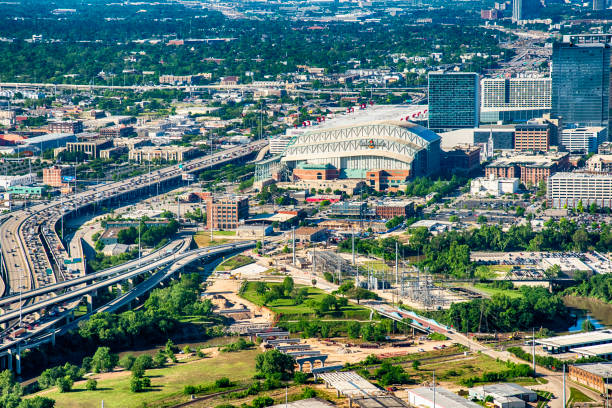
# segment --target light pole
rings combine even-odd
[[[140,268],[141,254],[141,230],[142,220],[139,221],[138,236],[138,245],[139,259],[138,265]]]

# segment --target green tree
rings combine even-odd
[[[285,277],[282,284],[283,290],[285,296],[290,296],[294,289],[294,282],[292,278],[288,276],[286,277]]]
[[[591,320],[587,317],[582,323],[582,327],[581,328],[583,332],[588,332],[596,330],[595,326],[594,325]]]
[[[108,372],[112,371],[118,362],[118,356],[110,352],[110,347],[98,347],[92,359],[92,370],[97,373],[100,372]]]
[[[59,378],[56,380],[56,384],[60,393],[63,393],[71,391],[73,383],[73,380],[69,377],[71,376],[66,376],[64,377]]]
[[[289,378],[294,372],[295,361],[293,357],[274,349],[275,350],[270,350],[256,356],[256,369],[260,375],[267,377],[277,374],[280,374],[282,378]]]
[[[92,378],[91,378],[87,380],[86,385],[86,389],[89,391],[95,391],[97,388],[97,380]]]

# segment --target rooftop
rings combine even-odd
[[[603,378],[612,378],[612,362],[608,363],[603,363],[599,363],[577,364],[572,367],[578,368],[585,371]]]
[[[311,398],[307,399],[291,402],[275,405],[268,408],[327,408],[335,406],[323,400],[316,398]]]
[[[556,347],[567,347],[585,345],[600,342],[612,342],[612,330],[604,330],[594,331],[583,333],[579,333],[540,339],[536,339],[536,343]]]
[[[516,165],[521,165],[531,167],[549,167],[553,165],[558,161],[569,155],[567,152],[559,152],[557,153],[551,153],[539,155],[515,155],[507,157],[503,157],[496,160],[486,167],[510,167]]]
[[[594,180],[596,179],[609,180],[612,176],[611,174],[603,173],[594,173],[572,172],[558,172],[549,177],[552,179],[569,179],[573,180],[578,179],[589,179]]]
[[[436,387],[435,392],[436,408],[480,408],[481,406],[458,395],[442,387]],[[433,388],[429,387],[420,387],[422,388],[410,389],[408,392],[427,400],[433,402],[434,397]]]
[[[490,394],[495,396],[504,397],[510,397],[523,394],[536,393],[531,390],[517,384],[513,383],[500,383],[496,384],[483,385],[478,387],[474,387],[473,390],[480,392],[484,394]]]
[[[349,397],[357,397],[377,395],[384,395],[385,391],[374,385],[353,371],[346,372],[330,372],[319,374],[318,376],[331,386],[339,391],[340,393]]]
[[[570,351],[584,356],[601,356],[612,355],[612,343],[604,343],[606,344],[601,344],[589,346],[571,348]]]
[[[406,128],[426,140],[429,141],[439,140],[439,136],[435,132],[409,121],[405,120],[421,113],[422,118],[426,114],[427,106],[423,105],[369,105],[364,109],[355,108],[355,111],[350,113],[338,113],[332,118],[307,128],[305,133],[324,131],[348,127],[363,126],[371,124],[392,124]]]
[[[49,133],[43,135],[31,137],[23,141],[24,144],[34,144],[46,142],[61,139],[72,137],[77,138],[73,133]]]

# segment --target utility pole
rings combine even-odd
[[[138,236],[138,246],[139,258],[138,256],[139,261],[138,265],[140,268],[141,254],[141,230],[142,220],[139,221]]]
[[[535,352],[535,331],[533,327],[532,329],[532,361],[534,376],[535,376],[536,371]]]
[[[565,373],[565,364],[563,364],[563,384],[562,403],[562,407],[565,408],[566,408],[566,392]]]
[[[292,229],[292,254],[293,252],[292,261],[294,267],[296,264],[295,244],[295,226],[293,226]]]
[[[354,267],[355,265],[355,244],[354,229],[352,229],[352,263]]]
[[[436,390],[435,373],[435,369],[433,372],[433,408],[436,408]]]
[[[399,278],[398,280],[399,275],[398,268],[398,243],[396,240],[395,245],[395,283],[397,287]]]

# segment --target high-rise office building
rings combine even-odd
[[[511,78],[507,79],[499,78],[486,78],[481,80],[482,98],[481,108],[499,109],[503,108],[534,109],[550,109],[551,105],[551,78]]]
[[[480,123],[523,123],[530,119],[550,113],[551,103],[551,78],[486,78],[481,80],[481,98]]]
[[[474,128],[478,127],[479,121],[479,78],[477,73],[429,73],[428,78],[429,106],[429,112],[428,127],[436,131],[444,131],[465,128]]]
[[[606,0],[593,0],[593,4],[592,2],[594,12],[595,11],[603,11],[605,7]]]
[[[551,113],[553,117],[562,117],[564,124],[575,124],[579,126],[600,127],[609,128],[610,60],[611,52],[610,45],[601,43],[587,44],[555,43],[553,47],[552,66],[552,98]]]
[[[524,20],[536,18],[538,17],[541,6],[540,0],[512,0],[512,22],[519,23]]]

